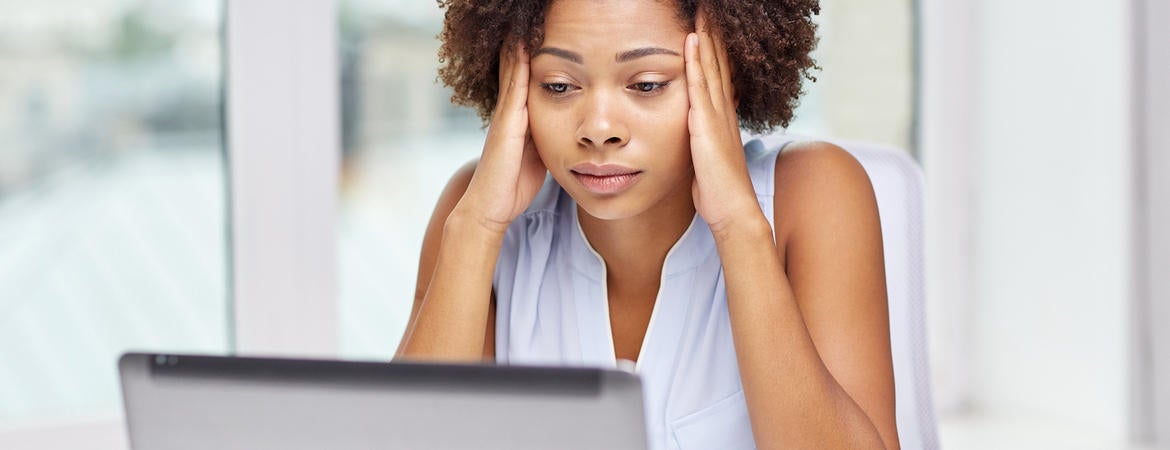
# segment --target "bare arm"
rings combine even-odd
[[[413,304],[406,330],[396,353],[397,358],[406,357],[405,350],[418,324],[418,315],[432,281],[432,277],[435,272],[448,217],[464,194],[476,168],[474,161],[460,168],[447,184],[438,201],[427,227],[421,251]],[[494,293],[488,307],[482,347],[482,357],[489,360],[494,358]],[[447,327],[473,329],[480,323],[479,318],[473,316],[462,322],[457,318],[447,321],[440,326]],[[433,329],[424,328],[424,333]]]
[[[510,223],[526,209],[539,190],[547,172],[532,143],[528,127],[527,95],[529,80],[528,55],[520,43],[513,43],[502,47],[500,58],[500,100],[496,105],[480,161],[472,167],[465,167],[449,184],[429,225],[420,264],[419,282],[411,319],[397,353],[398,358],[456,361],[477,361],[494,353],[493,325],[492,276],[505,233]]]
[[[759,448],[899,448],[894,412],[894,391],[880,227],[871,185],[863,169],[842,149],[826,144],[809,144],[784,154],[778,162],[774,236],[763,217],[750,217],[715,236],[727,279],[728,300],[740,371]]]
[[[881,435],[886,448],[899,448],[895,410],[895,394],[885,267],[881,228],[876,199],[871,182],[863,167],[843,149],[827,143],[810,143],[792,147],[778,162],[775,208],[783,217],[776,233],[780,257],[809,333],[824,364],[845,393],[862,409]]]

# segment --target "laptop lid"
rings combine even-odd
[[[647,446],[640,379],[625,371],[587,368],[363,362],[162,354],[126,353],[119,361],[129,438],[133,450],[238,449],[510,449],[587,449],[644,450]]]

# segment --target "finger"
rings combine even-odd
[[[485,146],[485,152],[490,148],[508,154],[512,153],[512,147],[521,150],[529,128],[527,111],[528,81],[530,72],[526,49],[518,42],[514,42],[501,49],[500,70],[500,87],[488,134],[489,145]]]
[[[708,89],[715,109],[720,112],[724,109],[724,105],[718,99],[723,98],[723,89],[721,81],[722,76],[716,56],[716,51],[711,31],[708,24],[705,11],[700,9],[696,17],[696,26],[699,37],[700,60],[706,76],[708,80]]]
[[[732,76],[731,64],[726,45],[722,38],[722,33],[715,33],[714,39],[721,75],[722,90],[724,94],[722,100],[724,104],[724,110],[728,119],[729,126],[738,129],[739,125],[737,114],[736,94]]]
[[[508,51],[507,57],[501,59],[501,91],[492,120],[480,165],[486,173],[495,173],[502,174],[515,173],[521,167],[529,135],[529,118],[527,109],[528,81],[530,77],[529,60],[526,50],[521,43],[515,43]]]
[[[713,41],[715,49],[716,58],[721,76],[720,78],[722,90],[726,95],[726,100],[731,104],[734,97],[734,87],[732,81],[732,73],[726,44],[722,37],[722,30],[717,30],[713,35]]]
[[[511,92],[509,96],[514,102],[511,106],[516,110],[526,108],[530,74],[529,57],[526,48],[522,43],[518,43],[514,49],[512,72],[512,78],[510,88]]]
[[[513,50],[507,94],[504,101],[504,113],[508,120],[514,122],[509,125],[510,137],[524,137],[527,132],[527,117],[526,113],[528,94],[528,83],[530,75],[529,60],[526,49],[520,43]]]
[[[499,114],[502,109],[506,108],[514,110],[516,106],[516,99],[518,95],[523,95],[522,101],[526,102],[527,79],[529,72],[527,61],[527,55],[520,43],[512,43],[505,46],[501,51],[499,81],[496,108],[495,114]]]
[[[710,111],[712,106],[708,86],[708,82],[705,73],[701,67],[699,41],[697,33],[690,33],[687,37],[684,50],[684,56],[687,79],[688,100],[692,111]]]
[[[496,108],[497,112],[504,102],[507,97],[507,95],[512,69],[510,45],[506,40],[501,46],[498,59],[499,63],[497,97]]]

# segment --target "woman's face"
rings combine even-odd
[[[673,1],[649,0],[554,0],[546,12],[542,47],[531,52],[531,80],[528,103],[532,136],[540,157],[559,184],[593,217],[610,220],[637,216],[663,201],[690,199],[693,174],[687,124],[689,106],[683,55],[686,32],[679,23]]]

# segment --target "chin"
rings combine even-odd
[[[640,205],[635,192],[627,192],[613,196],[600,197],[587,193],[576,194],[570,191],[570,196],[572,196],[579,207],[592,217],[602,220],[619,220],[634,217],[645,211],[644,205]]]

